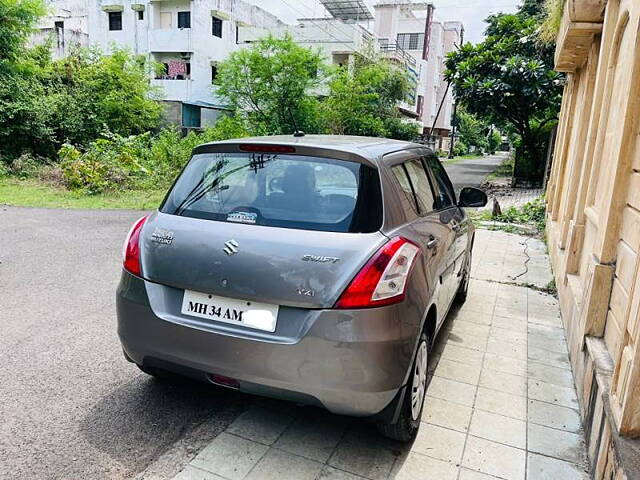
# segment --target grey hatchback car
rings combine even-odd
[[[464,301],[468,285],[474,230],[463,208],[486,205],[486,194],[473,188],[461,189],[459,201],[442,165],[433,152],[418,144],[377,138],[313,135],[262,137],[211,143],[198,146],[158,210],[134,223],[124,245],[124,267],[117,293],[118,331],[126,358],[151,375],[161,376],[170,371],[241,391],[320,406],[338,414],[373,418],[387,436],[408,442],[416,433],[425,396],[428,351],[454,300]]]

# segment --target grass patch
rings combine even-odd
[[[505,159],[492,173],[488,175],[487,180],[493,180],[497,178],[509,177],[513,177],[514,165],[514,159],[512,155],[508,155]]]
[[[440,158],[441,162],[445,164],[453,164],[458,162],[462,160],[468,160],[482,158],[482,156],[481,155],[471,154],[465,154],[467,155],[463,155],[452,157],[454,158],[442,157]]]
[[[494,217],[490,210],[475,211],[468,208],[467,212],[468,216],[475,226],[491,230],[500,230],[509,233],[515,233],[532,235],[526,230],[537,231],[537,236],[545,234],[546,218],[546,204],[543,196],[519,207],[510,207],[498,215]],[[494,224],[487,225],[487,222],[497,222]],[[533,227],[527,230],[526,226]]]
[[[545,231],[546,221],[546,204],[544,198],[541,197],[525,204],[521,207],[510,207],[494,218],[497,221],[507,223],[534,225],[541,234]]]
[[[148,210],[158,208],[166,191],[130,190],[124,192],[89,195],[74,192],[31,179],[25,180],[14,178],[0,177],[0,204],[15,206],[54,208],[93,209],[117,209]]]

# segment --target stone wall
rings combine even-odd
[[[551,175],[547,191],[549,245],[570,351],[595,479],[640,478],[640,330],[640,4],[638,0],[566,0],[563,21],[557,40],[556,69],[567,73],[567,77]]]

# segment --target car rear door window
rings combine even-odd
[[[246,153],[202,153],[194,156],[177,181],[161,208],[164,213],[235,223],[243,223],[277,227],[340,232],[356,232],[369,233],[382,228],[382,201],[378,170],[360,163],[328,158],[282,154]]]
[[[436,189],[436,201],[438,209],[446,208],[455,205],[455,196],[453,186],[446,172],[439,159],[433,155],[425,158],[426,162],[434,176],[435,182],[434,188]]]
[[[404,164],[393,166],[391,169],[404,195],[400,195],[400,199],[404,210],[410,217],[415,217],[418,210],[417,203],[413,188]]]
[[[421,161],[416,159],[405,163],[405,166],[413,187],[417,201],[419,213],[423,215],[432,211],[436,208],[435,200],[434,196],[427,173]]]

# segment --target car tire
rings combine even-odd
[[[408,442],[414,439],[417,433],[419,426],[424,402],[426,394],[429,342],[425,333],[421,334],[409,381],[403,400],[399,415],[395,423],[378,423],[378,429],[386,437],[403,442]]]
[[[470,280],[470,274],[472,258],[472,254],[470,250],[467,259],[467,264],[463,278],[460,284],[454,300],[458,304],[462,304],[466,301]]]

